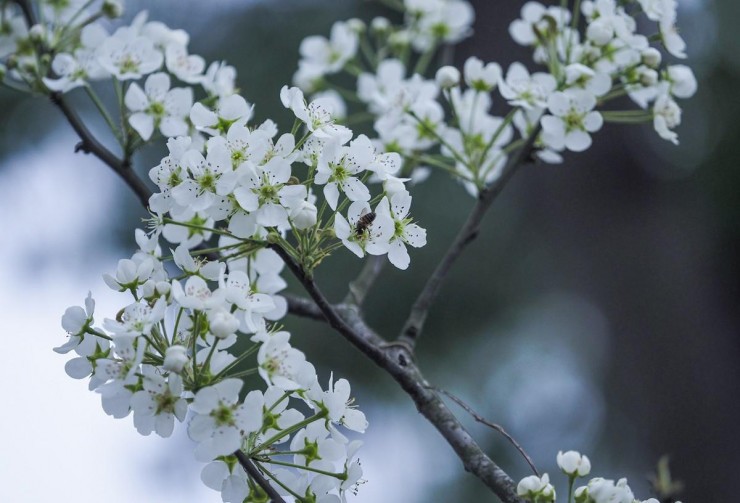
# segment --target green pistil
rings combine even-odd
[[[332,51],[329,56],[329,63],[333,63],[337,62],[341,58],[341,54],[340,53],[336,51]]]
[[[436,139],[435,128],[435,123],[428,119],[420,119],[416,127],[417,129],[417,133],[421,139],[427,138],[428,139]]]
[[[468,152],[473,152],[485,149],[487,145],[487,143],[483,138],[481,134],[477,134],[475,135],[465,136],[465,147]]]
[[[233,120],[228,120],[220,117],[218,118],[218,122],[216,125],[216,129],[225,134],[229,131],[228,130],[233,123],[237,121]]]
[[[215,191],[215,185],[216,179],[214,175],[210,171],[206,171],[198,180],[198,184],[203,190],[210,191]]]
[[[403,152],[403,150],[400,144],[395,140],[385,146],[385,150],[389,153],[394,152],[399,153]]]
[[[438,23],[433,26],[431,31],[434,37],[439,38],[437,39],[442,39],[449,35],[450,31],[448,26],[443,23]]]
[[[262,364],[262,368],[269,374],[267,375],[273,375],[279,368],[279,363],[274,359],[270,359],[266,361]]]
[[[172,171],[169,175],[167,181],[168,186],[173,187],[179,185],[182,181],[181,177],[179,172]]]
[[[268,185],[263,185],[259,190],[258,196],[259,198],[260,204],[264,204],[265,202],[269,202],[277,200],[277,194],[279,189],[280,188]]]
[[[228,406],[221,405],[216,409],[211,412],[211,417],[213,417],[217,425],[230,425],[234,423],[233,410]]]
[[[570,132],[574,130],[583,130],[583,116],[577,112],[571,109],[563,118],[566,127],[566,131]]]
[[[157,402],[157,409],[156,414],[159,414],[163,412],[174,413],[175,405],[178,399],[169,392],[159,396]]]
[[[402,222],[398,221],[394,221],[394,238],[398,238],[399,237],[403,234],[404,226]]]
[[[329,165],[333,171],[333,179],[338,182],[344,181],[349,175],[349,174],[345,168],[342,164],[333,164],[333,163]]]
[[[119,67],[121,73],[133,73],[137,72],[139,66],[138,61],[135,60],[128,55],[120,62]]]
[[[149,105],[146,111],[148,114],[153,116],[158,119],[162,118],[165,114],[164,104],[158,102],[154,102]]]
[[[481,80],[476,80],[472,82],[472,88],[477,91],[480,92],[488,92],[490,91],[490,87],[485,81]]]
[[[240,165],[246,158],[245,154],[241,151],[233,151],[231,156],[232,164],[232,165],[234,169]]]

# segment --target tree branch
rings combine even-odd
[[[101,160],[123,179],[128,186],[137,196],[144,207],[148,207],[148,202],[152,192],[142,180],[135,173],[128,159],[120,159],[98,141],[92,134],[77,114],[66,101],[61,93],[53,92],[49,96],[53,104],[60,109],[81,140],[75,148],[76,152],[82,151],[87,154],[92,154]]]
[[[135,173],[128,158],[120,159],[98,141],[86,126],[80,117],[66,101],[62,93],[58,92],[53,92],[48,95],[52,103],[61,110],[67,120],[80,138],[80,141],[75,148],[75,152],[81,151],[88,154],[93,154],[118,174],[137,196],[145,208],[148,207],[148,200],[153,193],[142,180]],[[14,0],[22,12],[29,29],[38,23],[37,16],[33,9],[32,3],[28,0]],[[44,53],[50,53],[44,49]]]
[[[442,400],[438,394],[429,389],[429,385],[414,362],[412,353],[406,345],[401,343],[388,343],[364,323],[357,306],[346,304],[334,306],[326,299],[311,276],[280,246],[273,243],[268,246],[278,253],[291,271],[301,283],[323,314],[330,325],[366,356],[383,369],[399,384],[414,402],[419,412],[439,431],[461,460],[465,469],[477,477],[505,503],[523,503],[517,495],[514,481],[497,465],[488,457]]]
[[[284,499],[281,496],[251,461],[241,450],[237,450],[235,454],[240,464],[249,475],[266,493],[273,503],[285,503]]]
[[[319,321],[326,321],[325,316],[312,299],[290,294],[280,294],[287,300],[289,313],[301,317],[312,319]]]
[[[491,205],[520,166],[529,159],[535,141],[540,131],[540,127],[536,127],[525,143],[507,162],[500,177],[491,185],[480,192],[478,199],[464,225],[428,280],[416,300],[397,340],[405,343],[414,348],[417,340],[423,329],[430,308],[437,296],[446,277],[452,266],[470,243],[476,239],[480,230],[481,221]]]

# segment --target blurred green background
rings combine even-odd
[[[484,222],[484,231],[453,270],[432,313],[419,348],[418,363],[431,382],[460,396],[485,417],[504,426],[530,453],[541,470],[550,471],[562,495],[564,490],[553,460],[558,449],[579,449],[591,456],[595,475],[613,478],[627,475],[638,496],[648,498],[648,477],[662,454],[670,454],[674,476],[686,483],[683,502],[737,501],[734,475],[740,470],[740,436],[737,431],[740,390],[740,204],[736,201],[740,188],[740,33],[736,28],[740,7],[736,0],[680,0],[680,24],[700,86],[697,96],[685,103],[680,148],[661,141],[650,127],[607,126],[595,136],[594,147],[582,155],[567,154],[563,166],[530,165],[517,174]],[[280,87],[291,80],[298,58],[297,47],[304,36],[327,33],[334,20],[390,13],[373,2],[285,0],[217,2],[127,1],[127,19],[141,8],[149,8],[151,18],[191,32],[190,50],[210,60],[225,59],[237,68],[243,96],[256,105],[257,121],[270,117],[286,127],[292,122],[277,98]],[[403,458],[414,448],[419,470],[431,470],[424,485],[393,492],[408,481],[389,479],[389,502],[495,501],[476,479],[466,474],[451,452],[392,381],[323,324],[289,318],[294,341],[320,369],[321,376],[347,376],[371,423],[367,444],[389,438],[380,457]],[[382,334],[395,337],[417,292],[455,234],[474,201],[448,176],[438,174],[415,190],[413,216],[428,229],[429,246],[412,252],[412,266],[406,273],[387,266],[367,305],[368,322]],[[506,26],[517,16],[522,3],[476,0],[475,35],[459,46],[453,59],[459,68],[470,54],[506,66],[517,59],[532,66],[528,52],[510,43]],[[29,149],[55,131],[68,127],[49,103],[1,91],[0,155]],[[86,253],[129,255],[133,248],[132,231],[145,214],[121,183],[119,196],[101,211],[111,230]],[[461,410],[459,415],[479,441],[516,480],[528,474],[525,464],[497,433],[479,426]],[[332,300],[340,300],[361,263],[348,253],[337,253],[318,273],[319,283]],[[30,275],[45,261],[63,260],[82,270],[92,256],[66,257],[38,252],[24,265]],[[165,153],[161,144],[137,158],[137,170],[144,175]]]

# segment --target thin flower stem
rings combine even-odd
[[[241,450],[237,450],[234,454],[242,467],[246,472],[267,494],[271,499],[272,503],[285,503],[285,501],[277,491],[273,488],[269,482],[252,462],[250,458],[245,455]]]
[[[336,478],[341,480],[344,479],[344,473],[336,473],[318,469],[312,467],[286,462],[271,459],[266,463],[272,464],[294,468],[328,476]]]
[[[570,477],[569,475],[568,495],[567,503],[571,503],[573,496],[573,490],[575,479],[575,477],[571,475]]]
[[[214,353],[215,353],[218,342],[220,342],[220,339],[216,338],[211,346],[211,347],[204,363],[201,369],[201,375],[203,375],[207,370],[210,371],[210,362]]]
[[[469,162],[464,159],[454,147],[453,147],[433,129],[430,127],[423,121],[412,111],[408,111],[407,114],[413,118],[413,119],[436,139],[442,145],[448,149],[454,158],[468,168],[472,172],[476,171],[470,166]]]
[[[431,47],[420,56],[414,68],[413,73],[423,76],[437,51],[439,44],[435,41],[432,47]]]
[[[121,141],[120,134],[112,118],[99,98],[93,89],[88,85],[84,86],[84,87],[87,94],[109,127],[111,131],[115,136],[118,140],[120,144]]]
[[[85,332],[107,340],[110,341],[114,340],[109,336],[108,335],[98,331],[89,327],[85,330]]]
[[[221,380],[231,370],[236,367],[247,358],[255,353],[259,349],[260,345],[255,343],[254,345],[244,352],[214,377],[214,381]]]
[[[223,377],[228,378],[238,378],[245,377],[251,375],[253,375],[258,372],[258,369],[254,368],[250,369],[234,373],[235,374],[227,374]]]
[[[516,155],[510,157],[503,169],[501,176],[491,185],[480,192],[478,199],[466,222],[418,296],[399,336],[396,341],[408,344],[412,349],[422,330],[430,308],[439,293],[443,282],[451,268],[466,248],[478,235],[483,217],[509,180],[522,164],[528,160],[541,127],[537,126],[530,134],[523,146],[518,150]]]
[[[281,481],[265,468],[262,463],[256,460],[256,464],[260,470],[264,471],[267,476],[274,482],[295,498],[296,498],[296,503],[308,503],[304,497],[302,497],[293,490],[291,488]]]
[[[270,448],[273,443],[289,435],[318,420],[325,418],[328,414],[328,410],[322,410],[322,411],[279,432],[262,442],[251,450],[252,453],[256,453],[265,448]]]

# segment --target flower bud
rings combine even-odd
[[[659,77],[658,73],[654,70],[649,68],[643,67],[639,74],[640,83],[645,86],[648,87],[655,85],[658,81]]]
[[[694,95],[697,89],[697,82],[695,77],[691,68],[685,65],[672,65],[667,68],[668,79],[672,82],[671,93],[678,98],[689,98]]]
[[[447,89],[458,86],[460,81],[460,73],[458,69],[454,67],[450,66],[442,66],[437,72],[435,78],[436,82],[439,87],[443,89]]]
[[[43,42],[46,38],[46,30],[44,26],[40,24],[34,24],[29,30],[29,38],[34,42],[38,43]]]
[[[6,63],[6,68],[10,70],[14,70],[18,68],[18,58],[16,54],[12,54],[7,58]]]
[[[547,503],[554,502],[556,497],[555,489],[549,482],[549,474],[543,474],[541,478],[535,475],[526,477],[520,481],[517,487],[517,494],[525,499],[539,503]]]
[[[383,182],[383,187],[384,191],[388,196],[390,198],[395,194],[399,192],[405,192],[406,190],[405,182],[410,181],[410,178],[400,178],[390,175]]]
[[[588,475],[591,470],[591,464],[588,457],[572,450],[564,453],[560,450],[557,455],[557,464],[564,473],[571,477],[582,477]]]
[[[316,224],[317,220],[317,209],[315,205],[307,201],[303,201],[291,212],[291,219],[295,227],[300,230],[309,228]]]
[[[225,309],[217,309],[209,313],[208,316],[211,334],[220,339],[224,339],[235,333],[240,324],[238,320],[235,316]]]
[[[401,49],[406,47],[410,45],[411,39],[410,33],[406,30],[400,30],[391,34],[388,39],[389,43],[393,48],[397,49]]]
[[[598,46],[603,46],[610,42],[614,37],[614,30],[609,20],[605,18],[599,18],[590,23],[587,29],[586,35],[588,39]]]
[[[366,25],[364,21],[357,18],[353,18],[346,21],[347,24],[352,31],[358,34],[363,33],[366,29]]]
[[[187,348],[181,345],[174,345],[167,348],[163,364],[163,369],[174,372],[179,374],[188,362],[189,359],[187,355]]]
[[[650,47],[642,51],[641,57],[644,64],[653,68],[656,68],[660,65],[662,58],[660,51],[652,47]]]
[[[372,19],[371,24],[371,29],[375,32],[382,33],[386,31],[390,28],[390,22],[387,18],[378,16]]]
[[[589,494],[587,486],[583,486],[576,489],[574,493],[574,499],[575,503],[587,503],[589,499]]]
[[[119,0],[105,0],[102,6],[101,11],[105,16],[112,19],[121,17],[123,13],[124,9],[122,2]]]

